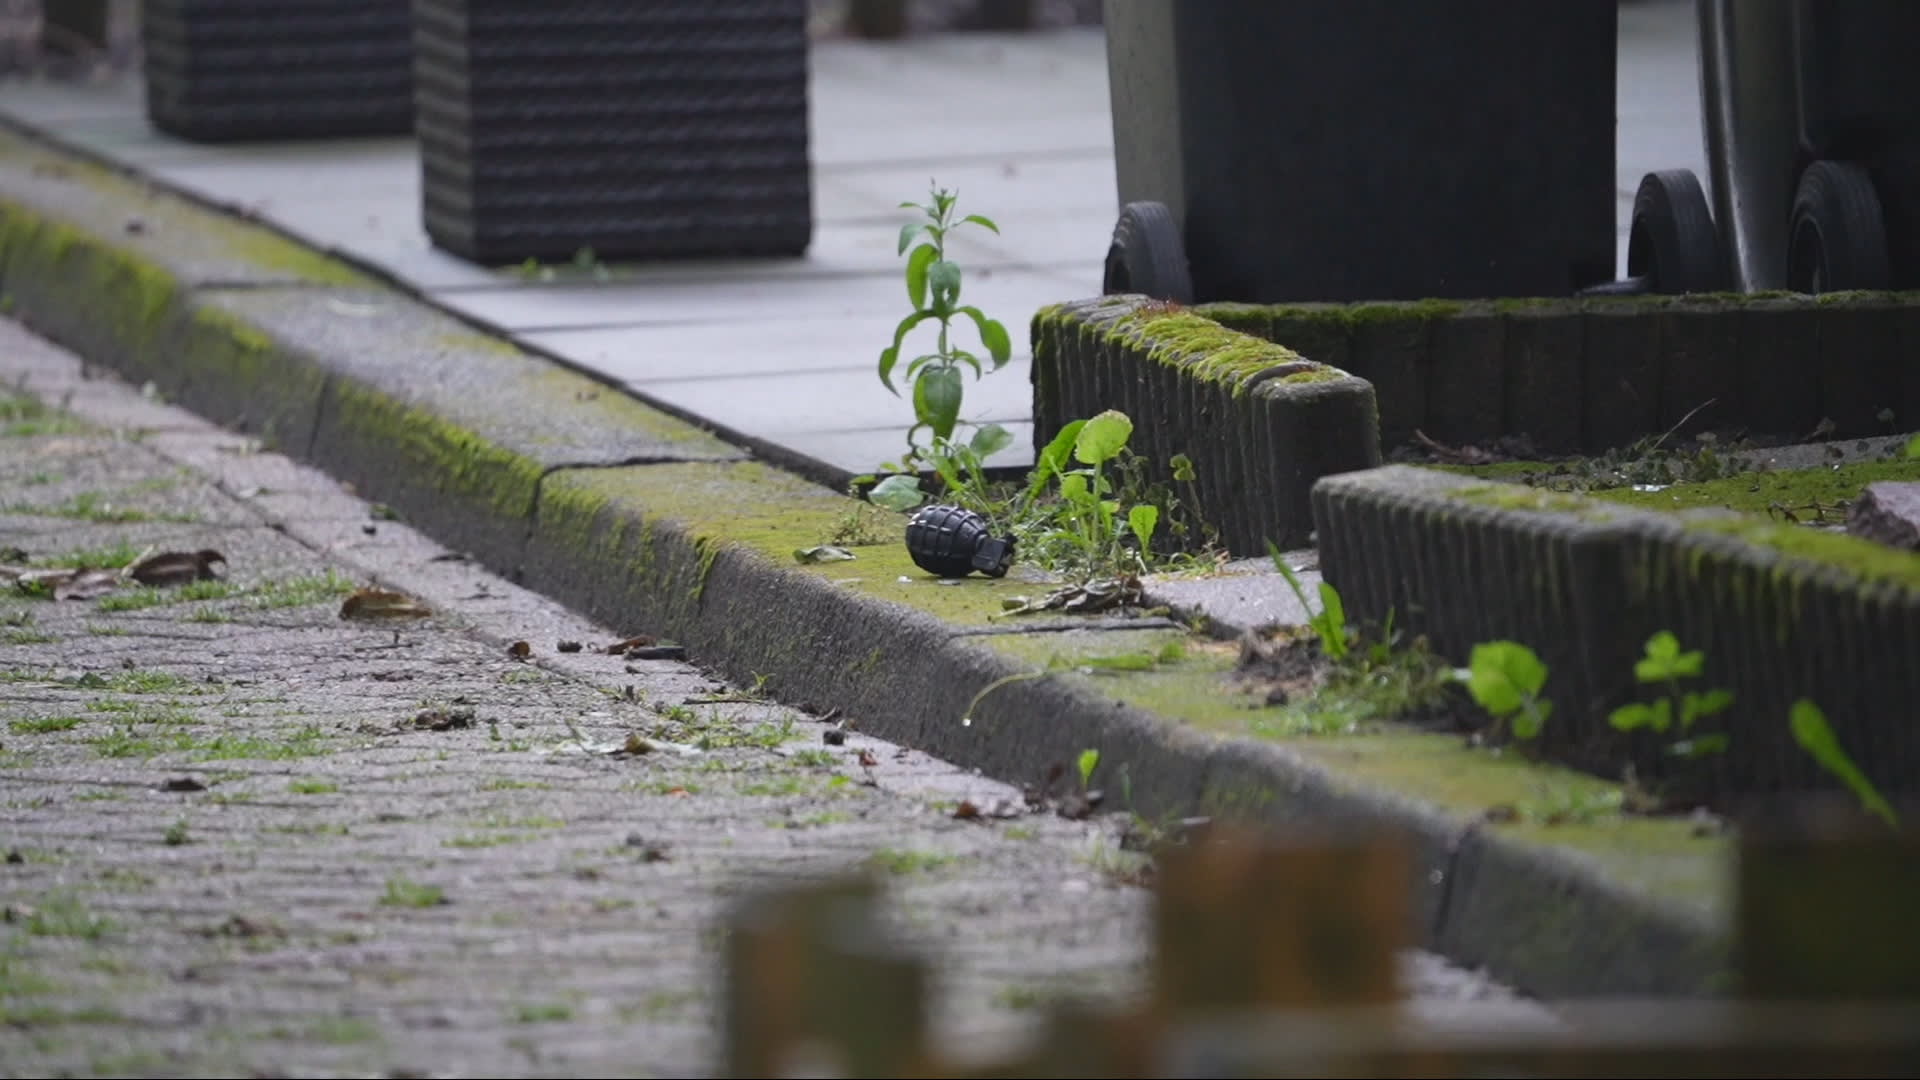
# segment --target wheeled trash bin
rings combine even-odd
[[[1122,207],[1105,268],[1105,289],[1179,301],[1291,302],[1563,295],[1612,278],[1615,265],[1615,120],[1616,0],[1463,0],[1418,4],[1395,0],[1109,0],[1104,6],[1119,200]]]
[[[1920,287],[1920,65],[1913,60],[1920,37],[1920,4],[1909,0],[1698,0],[1705,148],[1712,190],[1711,205],[1699,178],[1682,168],[1649,173],[1639,184],[1631,226],[1626,283],[1644,292],[1675,293],[1785,289],[1804,293]]]

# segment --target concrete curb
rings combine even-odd
[[[1131,775],[1131,807],[1146,817],[1191,812],[1329,826],[1379,822],[1411,833],[1421,861],[1418,939],[1538,994],[1698,993],[1722,984],[1726,917],[1616,883],[1601,862],[1522,842],[1340,774],[1275,743],[1215,737],[1057,678],[1012,682],[988,695],[967,726],[958,722],[979,689],[1024,668],[931,614],[856,593],[772,559],[724,534],[621,492],[621,477],[722,474],[743,455],[694,428],[603,389],[594,381],[483,335],[395,290],[381,289],[273,233],[127,181],[64,153],[0,140],[0,293],[32,328],[220,423],[258,435],[394,507],[413,524],[508,576],[598,619],[677,638],[701,661],[738,680],[764,674],[783,699],[839,709],[863,729],[1009,780],[1024,781],[1092,746]],[[256,266],[300,268],[291,281],[241,288],[197,272],[191,256],[230,232]],[[32,180],[51,161],[68,174],[61,183]]]

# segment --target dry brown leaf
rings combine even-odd
[[[420,729],[435,731],[442,731],[470,727],[474,719],[474,711],[466,708],[443,709],[435,708],[421,711],[413,719],[413,726]]]
[[[869,750],[861,749],[858,755],[858,763],[865,768],[872,768],[878,765],[878,760]]]
[[[977,820],[982,816],[979,807],[970,800],[962,800],[953,812],[952,817],[957,820]]]
[[[431,609],[416,599],[403,593],[369,587],[358,590],[343,601],[339,616],[343,619],[406,618],[424,617],[431,614]]]
[[[516,659],[527,659],[531,653],[531,646],[526,640],[520,640],[512,643],[508,649],[509,654]]]
[[[634,649],[650,647],[657,643],[657,639],[647,635],[639,635],[607,646],[604,651],[608,654],[615,655],[622,655]]]
[[[54,586],[53,593],[54,600],[83,600],[92,599],[115,591],[120,585],[122,580],[118,572],[109,570],[87,570],[74,573],[65,581]]]
[[[160,553],[138,560],[127,568],[125,575],[142,584],[152,586],[175,585],[216,578],[213,563],[225,564],[227,560],[220,552],[209,548],[193,552],[172,551]]]

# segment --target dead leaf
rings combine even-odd
[[[177,777],[169,779],[162,783],[161,790],[169,792],[198,792],[207,790],[205,783],[191,777]]]
[[[442,731],[470,727],[474,719],[474,711],[467,708],[443,709],[435,708],[421,711],[413,719],[412,724],[415,728],[433,731]]]
[[[811,547],[795,550],[794,557],[801,563],[812,564],[854,560],[857,556],[844,548],[832,545],[818,545]]]
[[[426,605],[404,593],[368,587],[357,590],[343,602],[339,617],[343,619],[402,618],[414,618],[429,616],[432,612]]]
[[[1511,804],[1498,804],[1488,808],[1481,816],[1483,821],[1492,824],[1507,824],[1519,821],[1522,815],[1517,807]]]
[[[1452,463],[1470,465],[1477,465],[1493,463],[1500,460],[1498,456],[1473,446],[1451,447],[1433,440],[1418,428],[1413,433],[1415,441],[1443,460]]]
[[[1052,610],[1074,613],[1092,613],[1123,606],[1138,605],[1144,602],[1144,591],[1138,577],[1128,576],[1102,580],[1057,589],[1038,600],[1031,600],[1025,597],[1010,597],[1003,600],[1003,610],[990,616],[994,618]]]
[[[508,649],[509,654],[516,659],[526,660],[531,654],[531,646],[526,640],[520,640],[512,643]]]
[[[143,558],[128,566],[125,575],[142,584],[152,586],[178,585],[196,581],[213,579],[218,576],[213,569],[213,563],[227,563],[224,555],[213,549],[202,549],[194,552],[173,551],[160,553]]]
[[[982,816],[978,806],[970,800],[963,800],[958,805],[951,816],[957,820],[977,820]]]
[[[630,755],[641,755],[651,752],[654,748],[652,744],[637,733],[633,733],[628,736],[623,745],[623,752]]]
[[[683,787],[677,786],[670,789],[665,792],[666,796],[682,797],[686,797],[690,795],[689,791]]]
[[[611,655],[622,655],[633,649],[651,646],[657,643],[657,639],[651,636],[640,635],[606,646],[604,651]]]
[[[872,768],[878,765],[878,760],[869,750],[861,749],[858,754],[858,763],[864,768]]]
[[[561,653],[577,653],[581,651],[583,647],[581,643],[576,641],[560,641],[557,645],[557,651]]]
[[[688,657],[686,647],[678,645],[660,645],[641,647],[629,650],[625,655],[632,659],[675,660],[684,660]]]
[[[122,582],[117,571],[103,570],[87,570],[76,573],[66,581],[54,586],[53,597],[57,600],[84,600],[96,598],[115,591]]]

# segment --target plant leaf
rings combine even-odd
[[[1682,699],[1680,727],[1684,730],[1689,729],[1697,719],[1714,715],[1730,707],[1734,700],[1734,696],[1731,690],[1722,688],[1702,693],[1687,692]]]
[[[969,214],[962,219],[963,221],[982,226],[997,234],[1000,232],[997,226],[991,219],[979,214]]]
[[[903,225],[900,229],[897,254],[905,254],[915,238],[926,228],[926,224],[917,222]],[[910,206],[916,204],[903,204],[903,206]]]
[[[960,296],[962,273],[959,265],[949,260],[941,259],[931,263],[928,272],[928,282],[933,294],[935,308],[951,311]]]
[[[1031,500],[1039,495],[1052,475],[1063,473],[1085,421],[1076,420],[1065,425],[1039,454],[1029,484],[1027,496]]]
[[[1898,818],[1891,806],[1845,752],[1820,708],[1808,699],[1803,698],[1795,701],[1790,708],[1789,722],[1794,738],[1821,766],[1851,789],[1867,811],[1880,817],[1892,826],[1898,827]]]
[[[1089,748],[1084,750],[1078,755],[1077,768],[1082,787],[1086,787],[1100,760],[1100,752],[1096,749]]]
[[[971,450],[982,461],[1013,444],[1014,436],[1001,425],[990,423],[977,428],[969,444]]]
[[[909,298],[916,310],[926,308],[929,268],[936,260],[939,251],[932,245],[923,243],[909,254],[906,271],[906,286]]]
[[[1530,740],[1538,736],[1543,726],[1543,717],[1539,711],[1521,708],[1514,713],[1509,722],[1511,731],[1514,737],[1524,740]]]
[[[1009,361],[1011,353],[1011,339],[1003,324],[988,318],[976,306],[965,306],[957,309],[959,313],[964,314],[972,320],[984,346],[992,357],[996,370]]]
[[[962,403],[963,389],[959,369],[949,366],[930,366],[922,371],[915,383],[915,406],[920,419],[930,427],[936,438],[949,438],[957,421],[958,413]]]
[[[869,501],[890,510],[904,511],[918,505],[926,496],[920,489],[918,477],[910,474],[894,474],[883,479],[866,495]]]
[[[891,370],[896,362],[900,346],[907,334],[921,322],[933,316],[927,311],[917,311],[904,317],[896,327],[890,347],[883,351],[880,358],[880,378],[884,385],[898,397],[898,392],[890,381]]]
[[[1060,490],[1062,498],[1070,502],[1079,504],[1088,502],[1092,498],[1086,476],[1077,472],[1061,475]]]
[[[1133,427],[1131,420],[1123,413],[1116,410],[1106,410],[1087,421],[1078,433],[1074,445],[1075,457],[1085,465],[1098,465],[1112,459],[1128,443]]]
[[[1192,483],[1196,478],[1196,470],[1193,461],[1185,453],[1176,453],[1168,460],[1175,482]]]
[[[1151,538],[1157,526],[1159,514],[1159,508],[1149,503],[1135,504],[1129,509],[1127,517],[1128,527],[1139,541],[1143,556],[1148,554]]]
[[[1473,699],[1496,718],[1504,718],[1520,709],[1529,692],[1521,685],[1530,675],[1527,663],[1532,651],[1517,642],[1500,640],[1476,644],[1470,653],[1468,688]]]
[[[1652,710],[1646,703],[1635,703],[1618,707],[1609,714],[1609,724],[1617,730],[1627,732],[1652,725]]]

